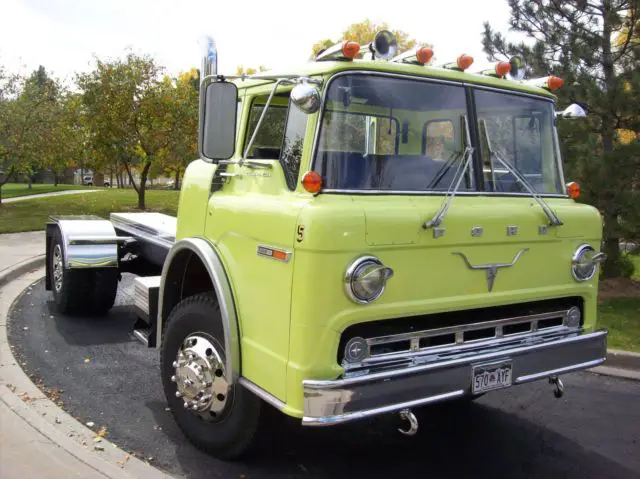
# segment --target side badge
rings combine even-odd
[[[304,233],[305,229],[304,225],[298,225],[297,230],[297,237],[296,239],[298,243],[302,242],[304,238]]]

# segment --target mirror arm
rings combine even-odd
[[[247,159],[248,152],[249,152],[254,142],[261,125],[264,119],[277,89],[280,84],[285,83],[290,83],[291,81],[289,79],[281,78],[277,80],[272,89],[258,121],[255,128],[250,140],[247,145],[240,161],[239,162],[239,166],[243,165]]]

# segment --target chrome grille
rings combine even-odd
[[[395,334],[365,338],[367,346],[367,354],[358,366],[404,357],[413,353],[422,355],[435,354],[441,354],[451,350],[458,351],[478,346],[485,342],[502,342],[530,335],[555,331],[570,331],[567,321],[569,309],[555,311],[459,325]],[[343,361],[343,365],[348,368],[357,365]]]

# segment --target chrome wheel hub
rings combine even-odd
[[[214,340],[204,333],[195,333],[188,336],[183,342],[173,364],[175,374],[171,377],[171,381],[176,383],[177,388],[176,397],[183,399],[185,408],[197,413],[214,418],[224,410],[227,401],[228,385],[225,374],[224,362]]]
[[[64,273],[63,268],[63,260],[61,248],[59,244],[57,244],[54,249],[53,256],[53,277],[55,290],[58,294],[62,288],[63,276]]]

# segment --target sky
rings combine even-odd
[[[172,75],[200,65],[199,35],[211,34],[217,42],[219,74],[235,74],[236,66],[255,67],[261,65],[280,70],[307,62],[313,43],[325,38],[340,39],[342,31],[350,24],[368,18],[375,22],[387,22],[392,29],[404,30],[417,40],[433,44],[437,63],[452,61],[463,52],[474,56],[473,71],[487,65],[481,42],[484,21],[489,21],[494,29],[507,33],[509,13],[507,0],[409,0],[404,8],[389,0],[372,0],[356,2],[329,0],[312,2],[300,0],[259,1],[173,0],[2,0],[2,15],[0,19],[0,64],[9,70],[27,73],[41,65],[64,81],[73,81],[74,72],[91,71],[94,56],[104,59],[122,57],[130,50],[136,53],[153,55]]]

